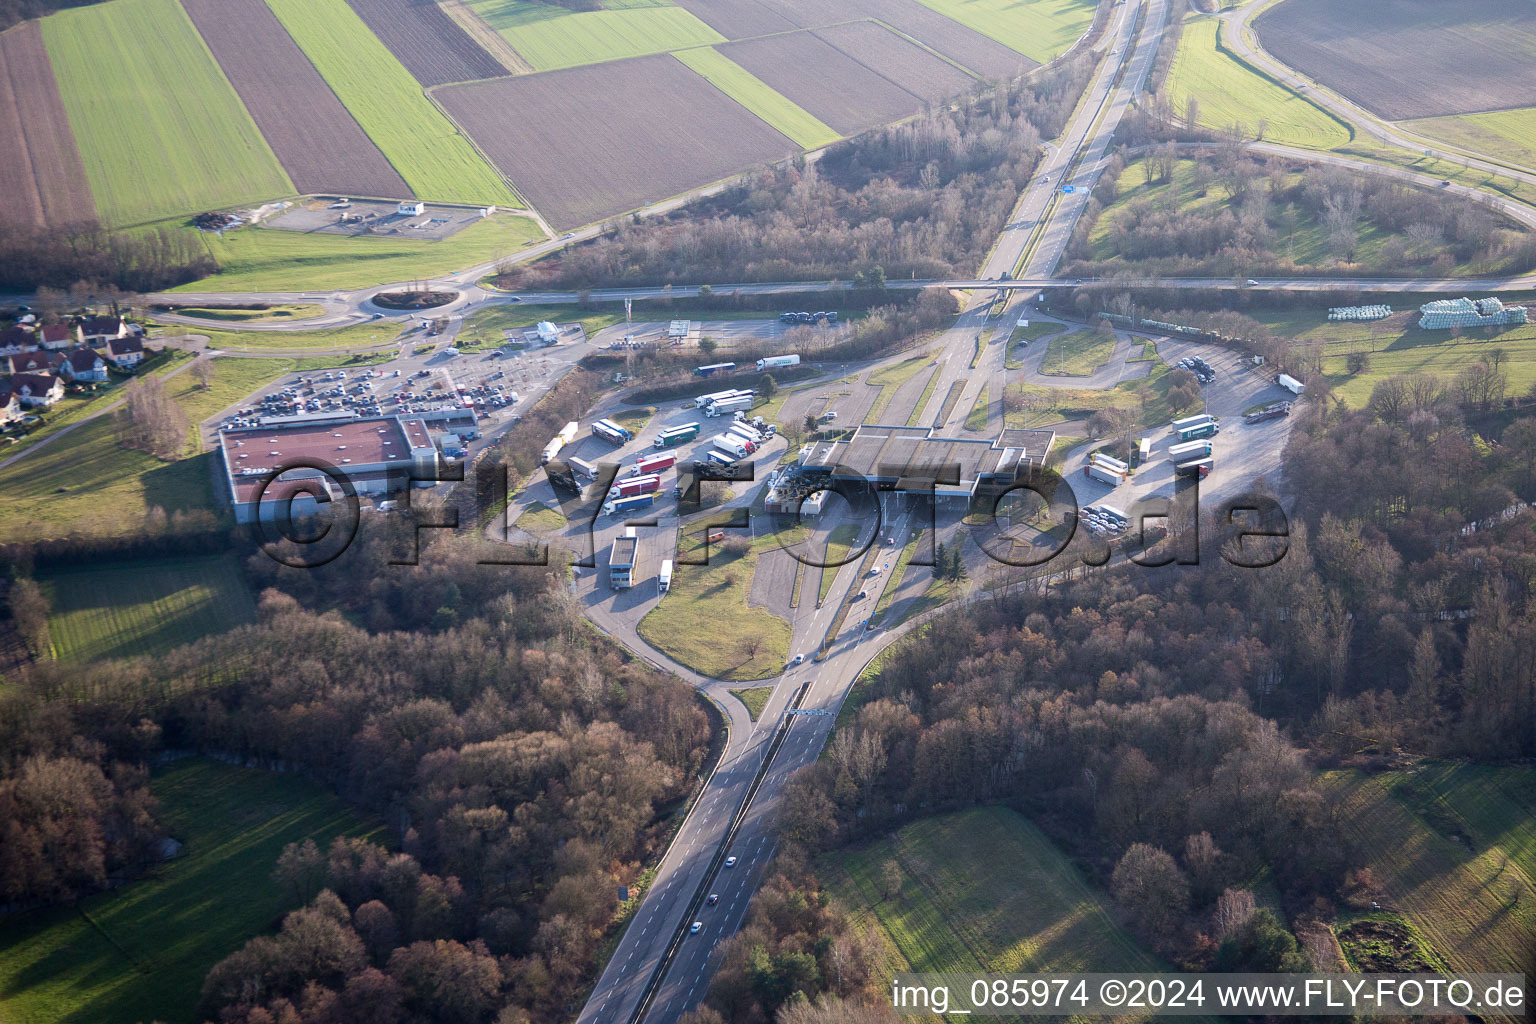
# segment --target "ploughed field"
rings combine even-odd
[[[375,197],[410,196],[409,187],[289,35],[263,0],[183,0],[184,7],[298,190],[308,193],[329,191]]]
[[[1396,120],[1536,105],[1536,5],[1524,0],[1285,0],[1262,13],[1254,23],[1260,42],[1274,57],[1386,118]]]
[[[799,146],[670,56],[662,55],[439,89],[435,96],[554,227],[567,228],[619,213],[797,151]]]
[[[27,22],[0,34],[0,135],[7,143],[0,147],[0,181],[7,183],[0,190],[0,217],[9,222],[40,226],[65,224],[95,219],[94,201],[54,77],[38,22]]]
[[[407,70],[425,87],[507,75],[507,70],[482,48],[433,0],[348,0],[349,4]]]

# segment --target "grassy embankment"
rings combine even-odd
[[[1243,125],[1248,134],[1257,134],[1259,120],[1265,121],[1264,140],[1326,151],[1350,143],[1350,129],[1315,104],[1259,73],[1219,46],[1217,21],[1213,16],[1193,15],[1187,21],[1165,87],[1176,115],[1182,118],[1188,113],[1190,98],[1198,104],[1197,123],[1204,128],[1220,132],[1235,123]]]
[[[746,708],[752,721],[756,721],[761,715],[773,693],[774,686],[762,686],[756,687],[730,690],[731,694],[741,701]]]
[[[708,565],[676,564],[670,591],[641,621],[638,630],[644,640],[684,665],[713,678],[733,680],[762,679],[779,673],[787,659],[791,630],[790,622],[761,608],[749,607],[747,601],[759,553],[778,542],[772,534],[756,538],[744,555],[728,555],[712,544]],[[698,549],[703,539],[702,526],[696,532],[680,537],[680,553]]]
[[[932,352],[926,352],[885,367],[872,370],[866,378],[866,384],[881,388],[865,417],[865,423],[882,423],[881,417],[900,387],[932,362]]]
[[[78,905],[11,917],[0,934],[0,1019],[47,1024],[148,1021],[191,1024],[204,975],[219,960],[270,926],[289,905],[270,877],[284,844],[313,837],[323,848],[335,835],[374,833],[339,800],[293,774],[279,774],[188,758],[158,773],[150,785],[171,836],[184,844],[179,855],[119,890],[88,897]]]
[[[1102,337],[1095,331],[1080,330],[1055,337],[1050,342],[1040,367],[1040,373],[1053,376],[1090,376],[1109,361],[1115,347],[1115,339]]]
[[[235,557],[229,555],[141,560],[39,571],[38,580],[51,605],[50,626],[55,657],[62,661],[86,661],[104,658],[160,655],[173,648],[254,620],[255,604]]]

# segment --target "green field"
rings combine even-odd
[[[294,187],[177,0],[117,0],[53,14],[42,21],[44,40],[100,216],[109,226],[120,226],[292,193]]]
[[[1029,821],[1011,810],[993,807],[918,820],[900,829],[894,836],[855,850],[829,854],[819,861],[819,873],[837,899],[853,910],[857,925],[882,934],[891,952],[882,972],[1157,972],[1167,967],[1113,920],[1106,897],[1087,882],[1070,860]],[[891,860],[899,866],[900,888],[887,893],[883,866]]]
[[[1359,772],[1333,772],[1323,777],[1337,799],[1339,824],[1385,891],[1384,906],[1399,913],[1431,955],[1459,971],[1514,972],[1527,968],[1530,936],[1536,933],[1536,767],[1425,762],[1412,768],[1371,775]]]
[[[449,119],[423,94],[420,86],[344,0],[267,0],[268,4],[341,101],[417,195],[424,200],[522,207],[501,177],[491,169]]]
[[[822,560],[827,564],[820,569],[820,580],[818,602],[823,601],[847,558],[849,550],[858,537],[859,527],[858,523],[842,523],[835,526],[827,538],[825,558]]]
[[[557,6],[531,3],[524,0],[469,0],[469,7],[501,35],[539,72],[724,42],[725,38],[687,11],[663,0],[626,0],[622,3],[610,2],[604,10],[573,12]]]
[[[711,545],[709,565],[676,565],[669,593],[639,622],[638,633],[648,643],[684,665],[713,678],[729,680],[753,680],[777,675],[787,660],[791,629],[789,622],[761,608],[748,607],[747,600],[760,551],[776,542],[772,536],[757,537],[749,553],[735,557],[724,555],[717,545]],[[693,540],[702,538],[702,533],[681,538],[680,548],[694,547]]]
[[[170,649],[254,620],[254,601],[233,555],[143,560],[50,570],[38,574],[39,582],[51,604],[50,625],[56,659],[67,661],[87,661],[107,658],[163,654]]]
[[[864,419],[868,423],[879,423],[887,407],[900,387],[933,361],[931,352],[926,352],[891,365],[871,371],[866,379],[867,384],[881,388]]]
[[[1278,333],[1308,343],[1324,345],[1323,370],[1337,399],[1356,409],[1366,403],[1374,386],[1384,379],[1401,374],[1428,373],[1448,382],[1466,366],[1487,360],[1497,351],[1503,360],[1500,371],[1508,377],[1508,394],[1522,394],[1536,383],[1536,323],[1512,328],[1487,338],[1477,330],[1455,340],[1448,331],[1427,331],[1416,328],[1417,312],[1401,313],[1377,324],[1329,323],[1324,314],[1253,310],[1249,314]],[[1346,363],[1349,352],[1366,352],[1370,367],[1361,373],[1349,374]]]
[[[390,282],[429,278],[516,254],[531,241],[543,241],[544,233],[530,217],[512,215],[488,217],[441,241],[344,236],[248,227],[219,235],[198,231],[198,238],[221,268],[215,275],[172,290],[188,292],[231,291],[237,292],[328,289],[347,290],[364,288]]]
[[[975,431],[982,431],[986,429],[988,420],[989,400],[989,385],[984,385],[965,422],[966,428]]]
[[[1536,167],[1536,106],[1473,114],[1447,116],[1401,122],[1403,127],[1495,159],[1528,167]]]
[[[144,515],[153,506],[169,512],[213,508],[209,456],[166,462],[144,452],[124,449],[117,444],[112,416],[103,416],[84,424],[50,444],[42,455],[32,454],[0,470],[0,501],[6,512],[0,519],[0,540],[32,540],[63,536],[75,531],[104,535],[118,535],[138,530]]]
[[[228,330],[181,324],[165,324],[160,329],[162,337],[195,336],[206,337],[210,348],[225,350],[257,353],[279,351],[315,351],[318,358],[328,355],[338,360],[344,352],[388,346],[396,340],[400,332],[399,324],[391,321],[361,323],[345,327],[308,331],[281,332]],[[236,367],[236,360],[217,360],[220,371]],[[256,365],[279,365],[279,356],[269,360],[249,361]]]
[[[292,303],[261,308],[257,306],[243,307],[211,307],[207,308],[185,307],[178,310],[179,314],[211,320],[251,324],[283,323],[318,317],[324,315],[324,308],[318,304],[306,303]]]
[[[1213,17],[1197,16],[1187,21],[1165,88],[1177,118],[1184,119],[1192,96],[1199,104],[1198,124],[1218,132],[1240,122],[1250,136],[1256,134],[1260,119],[1266,122],[1265,140],[1324,150],[1349,143],[1350,132],[1322,109],[1267,78],[1217,48],[1218,23]]]
[[[568,524],[568,520],[559,509],[540,502],[533,502],[517,519],[514,525],[519,529],[531,532],[550,533],[564,530]]]
[[[76,908],[61,908],[29,915],[10,915],[0,935],[0,1019],[35,1024],[113,1024],[155,1020],[173,1024],[192,1024],[203,976],[218,961],[270,926],[288,906],[269,876],[284,844],[312,837],[323,847],[338,834],[368,834],[371,830],[340,801],[298,777],[187,758],[157,774],[151,785],[170,835],[185,845],[178,856],[120,890],[87,898]]]
[[[741,701],[746,708],[752,721],[756,721],[761,715],[773,693],[774,686],[762,686],[756,687],[730,690],[731,694]]]
[[[1089,28],[1093,20],[1095,5],[1091,0],[1033,0],[1025,4],[1016,0],[919,0],[926,6],[980,33],[988,36],[1041,64],[1048,63],[1071,47]]]
[[[803,148],[812,149],[827,145],[841,138],[837,132],[776,91],[752,74],[711,47],[701,47],[676,52],[672,55]]]
[[[1109,361],[1115,346],[1115,339],[1102,337],[1095,331],[1077,331],[1057,336],[1050,341],[1040,368],[1042,374],[1056,376],[1090,376]]]

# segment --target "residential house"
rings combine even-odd
[[[103,349],[104,358],[119,369],[131,369],[143,361],[146,355],[142,342],[136,335],[106,340]]]
[[[106,382],[109,377],[107,364],[98,352],[83,346],[77,346],[64,352],[65,359],[59,370],[70,382],[77,384]]]
[[[59,371],[65,360],[63,353],[33,350],[0,358],[0,367],[11,373],[53,373]]]
[[[89,316],[82,319],[77,328],[77,339],[82,344],[93,347],[99,347],[112,340],[128,338],[132,333],[128,324],[121,317],[111,316]]]
[[[11,377],[11,386],[23,406],[32,407],[50,407],[62,399],[65,392],[64,383],[61,377],[48,373],[17,373]]]
[[[8,379],[0,379],[0,427],[8,426],[20,420],[24,414],[19,399],[16,395]]]
[[[24,352],[36,347],[37,339],[33,332],[24,327],[17,325],[0,330],[0,356],[6,356]]]
[[[45,349],[56,350],[68,347],[74,341],[75,333],[69,326],[62,324],[56,324],[40,327],[37,333],[37,342]]]

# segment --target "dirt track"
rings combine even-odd
[[[0,216],[8,221],[44,226],[95,220],[95,204],[55,80],[37,21],[26,22],[0,34],[0,139],[6,140],[0,149]]]

